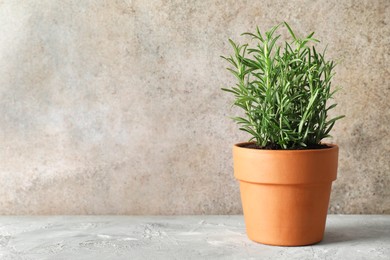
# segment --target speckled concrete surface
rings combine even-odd
[[[300,247],[287,247],[267,246],[250,241],[246,236],[245,229],[242,216],[189,216],[173,217],[87,216],[69,217],[65,216],[49,217],[0,217],[0,258],[9,260],[28,259],[32,260],[57,259],[185,259],[295,259],[303,260],[322,259],[332,260],[347,259],[361,260],[376,259],[389,259],[390,253],[390,216],[343,216],[329,215],[328,222],[324,240],[316,245]]]
[[[328,56],[340,60],[334,83],[345,88],[338,96],[339,107],[336,112],[348,116],[335,127],[333,142],[341,146],[339,176],[334,186],[330,209],[334,213],[390,213],[390,99],[389,72],[390,2],[386,0],[368,1],[303,1],[232,1],[135,0],[97,1],[20,1],[2,0],[0,4],[0,206],[0,214],[236,214],[241,212],[238,184],[233,180],[231,145],[248,139],[228,117],[237,112],[229,106],[233,99],[219,88],[234,83],[230,74],[223,68],[227,65],[218,56],[229,52],[228,37],[239,39],[238,35],[259,25],[264,29],[286,19],[299,34],[315,30],[318,38],[329,44]]]

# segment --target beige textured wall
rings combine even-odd
[[[345,88],[338,96],[338,112],[348,117],[335,126],[333,141],[341,145],[339,177],[334,185],[330,213],[390,213],[390,87],[389,82],[390,8],[388,0],[358,1],[302,1],[186,1],[170,0],[148,1],[135,0],[97,1],[78,0],[70,1],[21,1],[7,0],[0,3],[0,214],[233,214],[241,212],[238,186],[232,174],[231,144],[248,139],[227,116],[233,115],[236,111],[230,107],[231,97],[219,89],[234,82],[219,55],[229,53],[228,38],[240,39],[237,35],[258,25],[266,29],[286,19],[299,34],[315,30],[318,38],[329,44],[329,56],[341,60],[334,83]]]

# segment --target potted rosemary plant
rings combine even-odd
[[[322,139],[326,138],[337,120],[343,117],[328,118],[328,112],[337,105],[328,103],[335,92],[330,88],[335,63],[325,59],[325,52],[318,52],[314,46],[318,40],[313,38],[314,32],[303,38],[298,38],[287,23],[282,23],[262,34],[258,27],[255,33],[243,33],[255,40],[253,46],[246,44],[238,44],[229,39],[235,54],[223,58],[230,63],[229,71],[235,76],[237,85],[222,89],[235,95],[235,105],[243,109],[245,116],[232,118],[240,125],[240,129],[252,135],[250,141],[233,145],[234,174],[240,183],[241,198],[248,237],[257,242],[274,245],[293,246],[313,244],[322,240],[324,232],[332,182],[336,179],[338,159],[338,145],[322,143]],[[292,38],[290,42],[286,41],[279,43],[280,35],[276,35],[276,31],[282,27],[286,28]]]

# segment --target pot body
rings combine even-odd
[[[248,143],[235,144],[233,148],[234,170],[235,177],[240,181],[240,189],[247,234],[251,240],[265,244],[284,246],[296,246],[313,244],[322,240],[324,232],[332,182],[337,178],[338,146],[329,144],[330,148],[311,150],[263,150],[244,148]]]

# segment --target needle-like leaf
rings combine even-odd
[[[284,23],[273,27],[262,35],[258,26],[255,33],[248,32],[243,34],[252,37],[255,43],[253,47],[248,44],[240,45],[229,39],[234,52],[232,56],[221,56],[233,67],[227,68],[237,79],[236,86],[221,89],[235,95],[234,104],[244,110],[245,117],[232,117],[240,125],[240,129],[252,135],[250,140],[254,140],[261,147],[267,146],[282,149],[288,149],[309,148],[314,145],[320,143],[323,138],[329,137],[329,133],[337,120],[345,116],[337,116],[328,120],[327,112],[336,107],[335,103],[327,106],[327,101],[332,98],[337,90],[331,90],[331,82],[334,72],[335,62],[325,59],[325,51],[319,54],[314,46],[309,47],[308,42],[316,43],[320,41],[313,38],[314,32],[310,33],[306,38],[299,38],[285,21]],[[293,40],[294,45],[286,41],[279,45],[280,35],[273,36],[282,24],[287,28]]]

